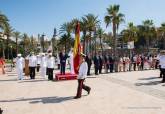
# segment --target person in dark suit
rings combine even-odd
[[[60,54],[59,53],[60,61],[60,70],[61,74],[64,74],[65,76],[65,72],[66,60],[68,56],[67,55],[65,52],[65,50],[64,48]]]
[[[98,75],[99,65],[99,58],[97,53],[94,57],[94,61],[95,71],[95,75]]]
[[[102,56],[103,55],[99,54],[99,74],[103,73],[102,72],[103,60]]]
[[[109,66],[108,62],[109,63],[108,57],[105,53],[104,57],[104,61],[105,73],[108,73]]]
[[[110,72],[112,73],[113,72],[114,64],[114,60],[110,55],[109,57],[109,64]]]
[[[90,55],[89,53],[86,57],[86,60],[88,67],[87,75],[90,75],[90,71],[92,63],[92,60]]]

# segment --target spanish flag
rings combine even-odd
[[[78,71],[80,63],[79,60],[80,62],[80,52],[81,54],[80,50],[81,52],[80,38],[80,25],[81,24],[77,23],[75,31],[75,36],[74,49],[74,69],[76,74],[78,74]]]

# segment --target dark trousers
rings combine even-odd
[[[91,65],[88,65],[88,68],[87,75],[91,75],[90,74]]]
[[[30,74],[30,78],[33,79],[35,79],[35,67],[29,67]]]
[[[144,63],[141,63],[140,70],[143,70],[144,68]]]
[[[102,72],[102,65],[100,65],[99,68],[99,74],[103,73]]]
[[[113,64],[110,64],[110,71],[112,74],[113,70]]]
[[[95,65],[95,75],[98,75],[98,71],[99,69],[97,65]]]
[[[53,80],[53,70],[55,69],[51,68],[48,68],[48,78],[49,80]]]
[[[60,69],[60,64],[58,64],[58,69]]]
[[[136,63],[133,63],[133,68],[135,72],[136,70]]]
[[[66,75],[65,74],[65,64],[62,63],[60,66],[61,75],[62,74]]]
[[[162,79],[163,73],[161,67],[159,67],[160,71],[160,76]]]
[[[85,91],[89,92],[91,88],[88,86],[87,86],[83,83],[85,79],[78,79],[78,84],[77,93],[76,97],[81,97],[82,93],[82,89],[87,90]]]
[[[37,72],[39,72],[40,66],[41,65],[37,64]]]
[[[165,68],[161,68],[162,74],[163,74],[163,78],[162,82],[165,82]]]
[[[46,75],[48,75],[48,68],[46,68]]]

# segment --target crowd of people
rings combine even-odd
[[[92,65],[93,62],[95,70],[95,75],[101,74],[102,73],[111,73],[116,71],[121,72],[141,70],[154,69],[158,69],[159,67],[159,55],[153,55],[146,56],[138,54],[135,55],[131,57],[127,56],[119,56],[117,61],[116,59],[115,61],[114,57],[109,54],[104,54],[103,57],[101,53],[98,54],[98,52],[92,59],[90,54],[87,55],[86,60],[88,64],[88,75],[90,75],[90,69]],[[117,70],[115,70],[115,64],[117,64]],[[104,68],[104,72],[103,71]]]
[[[91,66],[92,68],[93,66],[95,75],[98,75],[104,73],[122,72],[133,71],[139,71],[151,69],[156,69],[160,68],[159,63],[159,54],[146,56],[142,54],[136,54],[131,57],[127,56],[120,56],[119,55],[118,60],[115,60],[113,56],[112,56],[108,53],[106,53],[102,55],[102,53],[96,53],[92,58],[91,54],[88,54],[85,58],[86,61],[88,66],[87,75],[91,75]],[[66,64],[67,66],[67,60],[69,60],[69,65],[72,73],[75,73],[73,68],[71,67],[73,63],[73,60],[69,58],[72,57],[73,59],[73,55],[69,53],[70,54],[65,53],[65,51],[63,50],[55,57],[51,54],[53,53],[41,53],[37,55],[34,55],[34,52],[33,52],[26,57],[24,59],[19,53],[18,55],[14,62],[16,63],[16,66],[18,75],[18,79],[22,80],[24,72],[29,71],[29,74],[31,79],[35,79],[35,69],[39,72],[42,77],[46,78],[47,74],[49,80],[53,80],[53,71],[55,68],[56,67],[59,69],[61,74],[65,74]],[[5,73],[4,66],[5,66],[4,59],[0,58],[0,65],[2,69],[3,73]],[[25,60],[28,60],[28,68],[24,66],[26,66]],[[117,63],[117,68],[115,68],[115,66]]]
[[[87,75],[91,75],[91,67],[94,66],[94,71],[96,76],[97,75],[104,73],[110,73],[116,72],[116,65],[117,67],[117,72],[121,72],[134,71],[138,70],[140,71],[150,69],[160,69],[160,75],[161,79],[163,77],[162,81],[164,84],[165,80],[165,51],[161,51],[161,53],[157,55],[152,55],[146,56],[139,54],[137,54],[131,57],[127,56],[120,56],[115,58],[109,54],[108,53],[103,55],[101,53],[97,53],[92,57],[89,53],[88,55],[80,54],[80,63],[78,71],[78,78],[77,76],[78,82],[77,93],[74,99],[81,98],[82,90],[82,89],[86,90],[89,95],[91,90],[91,89],[88,85],[87,87],[84,83],[85,78],[86,79]],[[65,75],[66,63],[69,57],[70,69],[71,74],[75,72],[73,62],[73,50],[71,50],[69,54],[65,53],[65,50],[63,50],[56,56],[58,57],[54,57],[51,52],[49,53],[41,53],[37,55],[35,55],[32,51],[27,57],[23,58],[21,54],[18,54],[15,60],[14,61],[16,65],[17,72],[19,81],[24,79],[24,72],[26,75],[26,71],[29,71],[30,79],[35,79],[36,75],[36,70],[38,71],[43,78],[47,78],[47,74],[48,76],[48,80],[53,80],[53,72],[55,68],[55,66],[59,66],[56,68],[60,69],[60,71],[61,75]],[[2,69],[3,73],[5,73],[4,66],[5,62],[3,58],[0,58],[0,65]],[[26,61],[27,59],[28,63]],[[104,68],[104,72],[103,71]]]

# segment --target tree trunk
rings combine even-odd
[[[7,35],[7,43],[6,47],[7,53],[7,59],[9,59],[9,35]]]
[[[16,36],[16,56],[18,53],[18,38]]]
[[[100,45],[102,53],[102,57],[103,55],[103,46],[101,40],[102,38],[100,36]]]
[[[92,58],[93,56],[93,51],[91,50],[91,37],[92,37],[91,34],[92,34],[90,30],[90,34],[89,37],[90,35],[89,40],[89,53],[91,53],[91,51],[92,51]]]
[[[146,40],[147,48],[148,53],[149,51],[149,38],[147,38]]]
[[[117,44],[116,31],[116,24],[117,23],[113,22],[113,34],[114,46],[113,51],[114,55],[115,65],[114,63],[115,72],[118,72],[118,59],[117,48]]]
[[[86,53],[86,43],[85,45],[86,41],[86,32],[84,30],[83,35],[83,53],[87,54]]]

